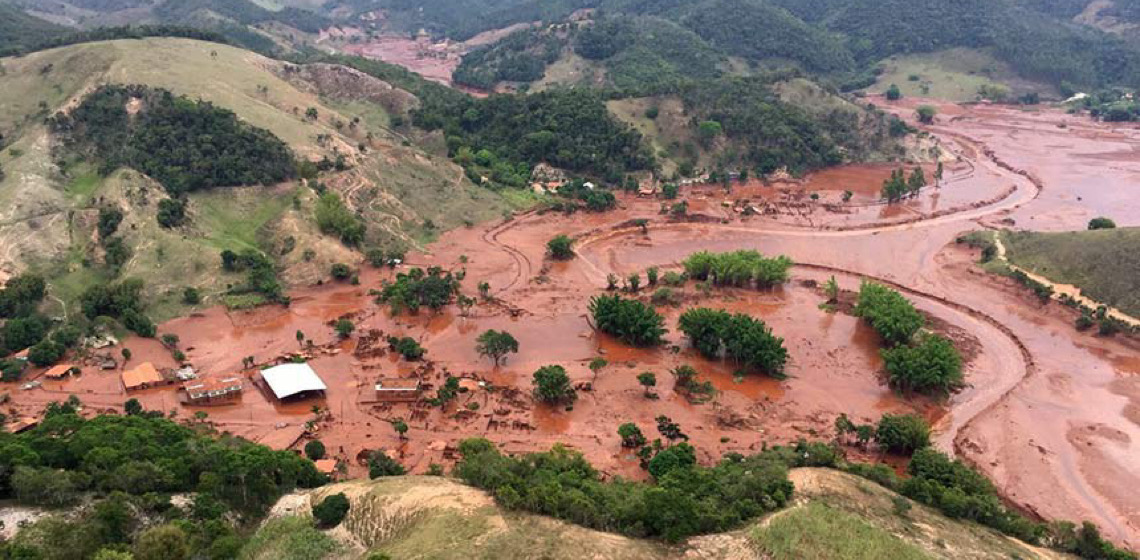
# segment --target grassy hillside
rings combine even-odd
[[[220,272],[218,254],[223,250],[261,249],[274,257],[285,281],[305,283],[324,278],[332,262],[354,262],[361,258],[335,239],[318,233],[313,221],[316,193],[293,182],[271,187],[223,188],[192,193],[188,198],[189,225],[173,230],[158,228],[155,217],[157,200],[166,196],[162,188],[136,173],[118,172],[102,178],[85,164],[58,168],[54,138],[42,123],[44,117],[73,105],[98,83],[141,84],[200,99],[235,112],[242,121],[267,130],[285,142],[298,157],[310,160],[343,156],[349,169],[321,177],[364,220],[367,230],[364,246],[417,246],[444,229],[500,216],[509,206],[498,195],[472,185],[457,166],[405,142],[402,135],[387,128],[391,111],[405,119],[418,102],[414,97],[366,75],[329,64],[301,72],[287,70],[288,65],[234,47],[183,39],[156,38],[76,45],[0,61],[7,72],[0,79],[0,131],[8,143],[0,158],[6,176],[0,184],[0,268],[6,275],[30,268],[49,273],[53,294],[69,302],[88,285],[108,279],[94,232],[99,208],[114,204],[126,214],[120,233],[133,255],[120,274],[147,278],[147,297],[158,306],[158,319],[180,313],[179,293],[184,286],[199,287],[211,304],[226,284],[238,281]],[[316,110],[316,118],[305,115],[309,108]]]
[[[1009,232],[1003,237],[1007,250],[1007,257],[1012,263],[1059,283],[1075,285],[1088,297],[1115,307],[1132,316],[1140,316],[1140,294],[1137,290],[1136,279],[1140,277],[1140,228],[1123,228],[1117,229],[1059,233]]]
[[[810,558],[844,560],[856,558],[1057,558],[1063,556],[1027,546],[976,525],[954,521],[868,481],[833,470],[808,468],[792,470],[791,477],[797,488],[797,500],[793,506],[728,533],[693,538],[674,546],[594,531],[541,516],[503,511],[488,494],[442,477],[393,477],[367,481],[352,481],[318,489],[298,499],[287,497],[280,505],[301,503],[301,511],[328,495],[344,491],[352,505],[343,526],[329,533],[347,548],[357,543],[369,551],[384,553],[393,558],[545,558],[550,560],[588,558],[629,559],[732,558]],[[250,558],[270,558],[264,544],[251,544],[246,550]],[[279,533],[281,524],[297,523],[286,518],[268,523],[261,533]],[[312,558],[336,558],[336,552]],[[254,537],[253,543],[264,543],[270,539]],[[348,557],[367,555],[362,551]],[[314,535],[312,542],[324,542]]]

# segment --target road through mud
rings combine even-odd
[[[159,331],[177,334],[189,361],[205,375],[257,375],[242,359],[265,366],[303,351],[329,388],[324,397],[284,406],[253,388],[237,404],[199,409],[179,405],[172,389],[152,389],[137,395],[145,406],[189,418],[201,410],[217,428],[283,448],[317,437],[358,476],[364,472],[357,459],[365,450],[386,450],[415,472],[425,472],[431,463],[450,464],[457,441],[476,435],[494,440],[510,453],[540,450],[559,442],[578,449],[605,473],[643,478],[635,457],[620,445],[616,427],[632,421],[653,438],[656,415],[670,416],[689,435],[707,463],[727,452],[748,453],[769,444],[833,436],[833,421],[840,412],[869,423],[885,412],[916,412],[935,422],[938,447],[955,453],[985,471],[1012,503],[1049,518],[1095,521],[1112,539],[1136,547],[1140,540],[1140,416],[1140,358],[1125,342],[1078,333],[1060,304],[1044,305],[1004,279],[986,276],[974,264],[978,255],[953,243],[962,232],[986,228],[1082,229],[1091,215],[1108,214],[1124,225],[1139,225],[1140,132],[1091,122],[1051,108],[1028,112],[1008,108],[940,106],[938,121],[927,129],[943,142],[946,177],[914,199],[893,207],[875,203],[875,193],[889,167],[863,166],[829,170],[796,182],[684,188],[689,215],[670,218],[662,200],[619,195],[620,209],[602,214],[528,213],[506,221],[449,232],[407,264],[466,271],[462,291],[474,297],[478,283],[488,282],[491,294],[464,317],[453,307],[438,313],[393,316],[368,293],[399,271],[362,268],[359,286],[335,283],[295,290],[291,307],[229,313],[219,308],[162,325]],[[797,262],[790,283],[773,291],[675,289],[675,305],[659,305],[669,327],[668,344],[656,349],[632,349],[593,331],[587,319],[588,299],[604,291],[609,273],[623,277],[655,267],[670,271],[692,252],[743,249],[787,255]],[[825,298],[817,286],[833,275],[850,292],[866,279],[889,283],[912,299],[934,329],[952,338],[967,358],[967,387],[944,402],[898,396],[883,383],[876,334],[851,315],[819,308]],[[730,365],[696,356],[676,329],[676,317],[685,309],[700,304],[759,316],[784,338],[791,357],[786,381],[737,375]],[[119,409],[125,399],[115,374],[90,371],[73,380],[45,384],[48,390],[12,391],[15,415],[30,415],[61,395],[74,392],[95,409]],[[372,385],[380,377],[418,377],[432,397],[448,375],[460,377],[463,392],[446,406],[376,402]],[[550,408],[529,396],[535,368],[561,364],[580,390],[573,407]],[[495,368],[475,351],[475,338],[486,329],[508,330],[520,341],[520,351]],[[710,400],[675,387],[671,369],[689,364],[718,391]],[[415,337],[428,350],[424,362],[407,362],[385,349],[388,335]],[[545,256],[545,242],[560,233],[575,237],[576,259],[554,263]],[[129,340],[135,358],[172,367],[168,352],[154,341]],[[331,324],[343,316],[357,324],[354,336],[341,342]],[[658,377],[650,399],[635,377],[646,370]],[[399,417],[411,426],[404,441],[389,424]],[[899,104],[887,107],[909,118],[914,106]],[[587,364],[599,356],[608,364],[594,373]],[[1096,179],[1073,180],[1079,173],[1095,173]],[[638,296],[648,301],[653,289],[642,289]]]

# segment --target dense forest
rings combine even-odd
[[[85,504],[72,515],[47,517],[20,531],[14,539],[0,543],[0,558],[35,560],[74,558],[127,558],[131,555],[95,556],[100,551],[130,551],[137,558],[236,558],[239,554],[246,532],[282,494],[298,487],[314,487],[328,482],[325,476],[317,472],[312,462],[290,451],[277,451],[236,438],[212,434],[205,424],[180,425],[158,412],[145,411],[134,399],[126,403],[126,416],[104,415],[87,420],[79,414],[83,405],[73,395],[68,402],[49,404],[40,426],[18,435],[0,433],[0,496],[24,505],[54,508]],[[190,504],[178,508],[171,501],[171,494],[193,492]]]
[[[51,120],[52,130],[64,138],[66,146],[82,157],[99,161],[101,172],[105,174],[124,166],[143,172],[158,181],[173,195],[211,187],[275,183],[293,177],[295,169],[292,153],[284,143],[267,131],[243,123],[231,112],[208,103],[175,96],[168,91],[136,86],[104,86],[89,95],[72,112],[56,114]]]
[[[654,157],[643,143],[639,133],[614,118],[608,111],[600,93],[588,89],[576,88],[525,95],[497,95],[483,99],[463,98],[450,103],[443,99],[427,100],[414,116],[415,124],[429,130],[441,130],[445,133],[450,154],[469,171],[477,167],[491,172],[491,180],[501,184],[521,187],[530,177],[530,168],[542,161],[570,171],[601,177],[611,182],[622,181],[626,172],[653,168]],[[474,176],[475,183],[481,182],[481,177]]]

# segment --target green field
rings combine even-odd
[[[925,97],[956,102],[974,101],[979,99],[978,92],[984,86],[998,86],[1007,88],[1013,96],[1030,89],[1045,94],[1052,94],[1052,88],[1038,84],[1031,84],[1020,78],[1003,62],[980,50],[960,48],[931,53],[893,56],[880,63],[883,72],[873,86],[867,88],[867,92],[882,93],[892,84],[897,85],[905,97]]]
[[[1140,292],[1137,288],[1137,280],[1140,276],[1140,228],[1120,228],[1104,230],[1055,233],[1021,232],[1006,232],[1003,237],[1007,250],[1007,258],[1014,264],[1058,283],[1075,285],[1087,297],[1119,309],[1132,316],[1140,316]]]

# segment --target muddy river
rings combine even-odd
[[[938,445],[981,468],[1014,504],[1049,518],[1096,521],[1112,539],[1140,546],[1140,360],[1126,342],[1077,333],[1067,310],[1056,303],[1043,306],[1022,290],[976,270],[976,254],[953,243],[959,233],[989,227],[1074,230],[1105,213],[1123,225],[1140,225],[1140,130],[1096,123],[1055,110],[944,106],[931,130],[947,153],[945,179],[904,204],[885,207],[874,199],[889,166],[858,166],[824,171],[792,184],[713,186],[682,190],[691,210],[687,221],[669,221],[658,200],[622,197],[620,210],[604,214],[526,214],[508,221],[452,231],[409,263],[467,270],[464,291],[474,296],[477,282],[488,281],[496,301],[478,303],[465,318],[453,306],[436,315],[392,316],[368,294],[394,271],[364,269],[359,286],[332,284],[295,290],[293,306],[233,314],[218,308],[162,325],[160,332],[177,333],[188,358],[201,373],[254,375],[242,359],[266,365],[303,349],[329,388],[322,398],[283,405],[250,385],[236,404],[205,408],[183,407],[171,386],[134,394],[147,406],[190,418],[202,411],[217,428],[280,447],[303,445],[307,423],[334,456],[349,463],[351,474],[364,474],[355,459],[363,450],[386,449],[417,473],[451,461],[455,443],[471,436],[489,437],[511,452],[541,450],[559,441],[580,450],[605,473],[644,476],[629,451],[622,449],[616,430],[623,422],[635,422],[652,438],[656,415],[669,415],[691,437],[703,460],[802,438],[830,438],[839,412],[870,422],[885,412],[917,412],[936,422]],[[775,291],[717,290],[703,294],[691,283],[683,288],[681,305],[660,307],[667,318],[669,344],[654,350],[633,349],[593,332],[587,320],[588,299],[604,290],[607,275],[673,268],[692,251],[741,249],[788,255],[797,262],[791,282]],[[964,350],[969,387],[944,402],[898,397],[883,384],[876,334],[847,313],[822,310],[819,283],[834,275],[846,291],[868,277],[900,289]],[[697,357],[675,330],[680,311],[696,305],[726,308],[762,317],[785,342],[790,354],[787,380],[738,375],[730,365]],[[26,392],[13,388],[15,414],[29,414],[68,393],[76,393],[93,409],[120,409],[125,397],[116,371],[92,372]],[[432,396],[447,375],[461,376],[464,392],[447,406],[375,402],[372,385],[380,377],[420,377]],[[572,408],[536,405],[529,395],[535,368],[561,364],[581,390]],[[496,368],[475,352],[475,337],[489,328],[511,331],[521,349]],[[689,363],[718,390],[706,403],[675,389],[670,369]],[[385,351],[381,335],[413,336],[427,348],[426,361],[408,363]],[[545,242],[560,232],[577,237],[577,258],[563,264],[544,259]],[[172,367],[168,351],[155,341],[129,340],[133,359]],[[354,319],[357,335],[340,342],[330,324],[343,315]],[[656,398],[648,398],[635,377],[646,370],[657,374]],[[400,440],[389,424],[399,417],[410,424],[407,440]],[[639,217],[649,221],[648,230],[621,226]],[[598,356],[609,363],[596,373],[586,365]],[[889,107],[908,117],[913,106]],[[298,344],[297,331],[313,345]]]

